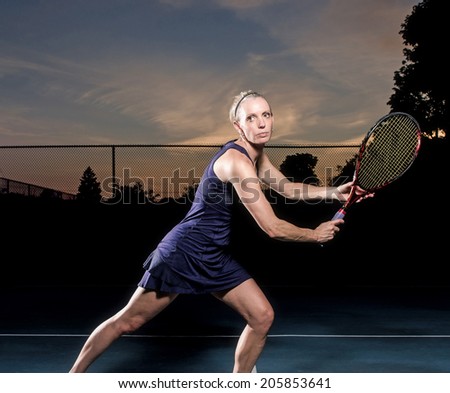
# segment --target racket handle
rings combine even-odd
[[[342,219],[345,217],[346,211],[342,208],[338,210],[332,218],[331,220]]]
[[[343,219],[346,213],[345,209],[342,208],[338,210],[332,218],[331,221],[334,220],[339,219]],[[320,247],[323,248],[324,246],[324,244],[320,244]]]

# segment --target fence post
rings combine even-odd
[[[116,200],[117,192],[116,176],[115,165],[115,147],[116,146],[112,145],[112,177],[113,195],[113,200]]]

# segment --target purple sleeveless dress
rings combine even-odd
[[[145,288],[171,293],[202,294],[230,289],[242,283],[251,277],[247,271],[230,255],[230,236],[233,199],[237,196],[233,193],[232,184],[222,182],[215,174],[213,168],[214,162],[229,149],[235,149],[250,158],[244,148],[231,141],[226,143],[212,159],[205,171],[197,189],[193,203],[189,211],[182,221],[173,228],[162,240],[144,263],[145,272],[138,285]]]

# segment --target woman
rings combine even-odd
[[[277,217],[260,186],[260,181],[287,198],[304,201],[322,199],[346,201],[353,183],[347,183],[338,187],[323,187],[291,182],[271,163],[264,151],[264,146],[272,137],[274,118],[268,101],[258,92],[248,91],[235,96],[230,110],[230,120],[239,135],[238,139],[229,142],[213,157],[200,182],[191,208],[184,219],[168,233],[144,263],[145,272],[135,292],[125,307],[97,327],[87,340],[70,372],[83,372],[120,336],[134,331],[149,321],[171,303],[179,294],[186,293],[197,294],[210,293],[236,311],[244,318],[246,325],[237,343],[233,372],[251,372],[264,347],[267,335],[273,321],[274,313],[270,303],[249,273],[228,253],[233,195],[237,195],[262,230],[272,238],[284,241],[299,242],[324,243],[333,240],[343,219],[325,222],[313,229],[299,227]]]

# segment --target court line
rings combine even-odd
[[[406,334],[402,335],[392,334],[333,334],[273,334],[268,336],[268,338],[450,338],[450,335],[432,335]],[[237,338],[241,335],[142,335],[136,334],[134,335],[124,335],[121,337],[132,338]],[[46,337],[50,338],[67,337],[89,337],[89,334],[48,334],[6,333],[0,334],[0,337]]]

